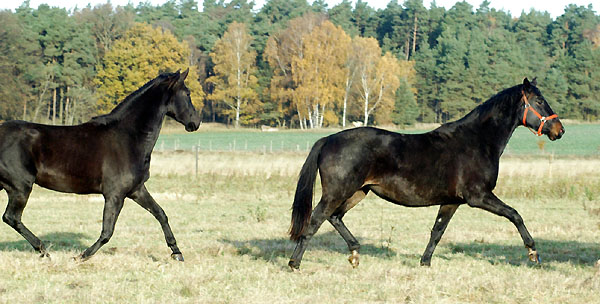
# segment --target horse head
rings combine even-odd
[[[553,141],[557,139],[560,139],[565,132],[564,128],[558,117],[550,107],[538,88],[536,87],[537,83],[535,78],[530,82],[526,77],[523,81],[521,92],[522,93],[520,107],[522,114],[520,115],[522,124],[539,136],[543,134],[548,136],[549,139]]]
[[[167,89],[171,97],[169,99],[167,105],[167,111],[166,115],[174,119],[185,126],[186,131],[191,132],[197,130],[199,127],[201,122],[201,118],[192,103],[190,95],[190,91],[187,87],[184,82],[189,72],[189,68],[182,73],[178,71],[168,76],[165,81],[167,84]]]

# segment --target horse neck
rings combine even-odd
[[[147,153],[151,152],[158,138],[162,125],[165,116],[167,111],[165,104],[168,97],[161,90],[155,89],[149,91],[132,101],[124,110],[127,113],[122,113],[123,117],[119,121],[117,125],[122,129],[127,130],[134,140],[141,144],[141,148]]]
[[[518,111],[515,110],[520,99],[515,94],[511,94],[503,100],[497,99],[490,100],[476,108],[462,119],[456,122],[463,130],[467,130],[470,135],[465,138],[472,141],[474,136],[478,142],[489,151],[500,157],[515,129],[519,126]]]

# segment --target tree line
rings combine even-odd
[[[490,8],[487,0],[476,8],[465,2],[458,2],[450,9],[435,6],[425,8],[422,0],[390,1],[386,8],[377,10],[360,0],[353,4],[348,0],[329,8],[323,0],[269,0],[260,8],[245,0],[204,0],[200,10],[196,0],[172,0],[156,7],[148,3],[114,7],[109,3],[70,10],[44,5],[32,9],[28,0],[14,11],[0,11],[0,120],[20,119],[53,124],[76,124],[108,111],[129,94],[160,73],[191,67],[187,83],[196,107],[201,111],[205,122],[221,122],[237,126],[267,125],[298,128],[317,128],[325,126],[348,126],[349,122],[384,125],[391,124],[407,125],[417,122],[444,122],[458,118],[502,89],[517,84],[525,77],[537,77],[540,89],[551,105],[562,117],[583,120],[597,120],[600,115],[600,103],[595,96],[600,96],[600,19],[591,6],[568,5],[562,15],[554,19],[546,12],[532,10],[516,16]]]

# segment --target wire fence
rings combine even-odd
[[[308,152],[314,143],[319,139],[335,132],[311,132],[301,131],[265,132],[238,131],[234,132],[199,132],[183,134],[165,134],[160,136],[155,147],[155,151],[209,151],[242,152],[275,153],[282,152]],[[505,149],[504,155],[534,156],[549,155],[596,157],[600,156],[600,124],[594,125],[579,125],[567,126],[567,133],[562,139],[551,142],[544,136],[540,137],[533,136],[526,128],[517,128]]]

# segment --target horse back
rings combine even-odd
[[[11,121],[0,126],[0,162],[15,160],[17,164],[21,164],[22,170],[33,176],[34,182],[43,187],[58,191],[73,193],[101,193],[108,163],[112,163],[117,166],[127,167],[127,152],[123,153],[124,145],[115,134],[105,127],[88,124],[73,126],[54,126],[31,123],[20,121]]]

